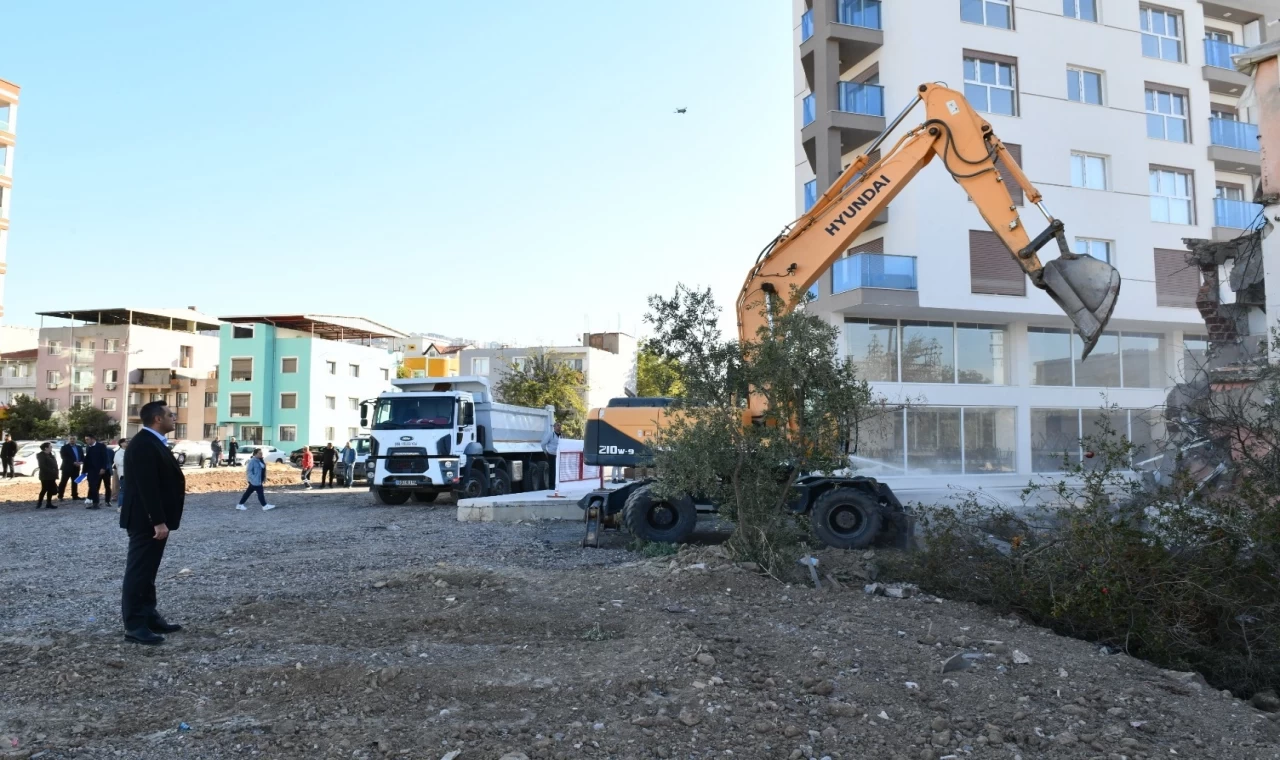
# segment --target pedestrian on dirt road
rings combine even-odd
[[[41,485],[36,508],[41,508],[47,495],[47,508],[52,509],[58,509],[53,499],[57,492],[57,482],[59,471],[58,462],[52,452],[52,442],[43,442],[36,457],[37,463],[37,472]]]
[[[238,466],[237,456],[238,452],[238,446],[235,437],[229,437],[227,447],[228,456],[227,457],[228,466]]]
[[[106,488],[106,498],[109,503],[111,497],[110,470],[112,462],[110,450],[92,434],[87,434],[83,437],[87,445],[84,460],[84,470],[88,485],[88,499],[91,503],[85,508],[95,510],[100,508],[99,499],[99,492],[105,480]]]
[[[210,445],[212,456],[211,468],[215,468],[218,467],[222,450],[222,446],[218,438],[215,437],[211,440]]]
[[[70,480],[73,500],[79,500],[78,489],[78,479],[83,459],[83,454],[77,442],[76,436],[71,435],[67,443],[60,448],[61,468],[61,479],[59,485],[59,501],[65,500],[66,485]]]
[[[543,451],[549,458],[548,488],[553,491],[557,489],[558,466],[558,454],[559,440],[562,433],[562,425],[556,421],[551,428],[544,435],[541,442]]]
[[[354,474],[354,466],[356,459],[356,453],[349,440],[340,453],[340,457],[343,468],[343,483],[348,488],[353,486]]]
[[[126,451],[124,459],[129,475],[129,487],[120,509],[120,526],[128,532],[129,540],[126,565],[122,586],[122,615],[126,640],[145,645],[157,645],[164,642],[163,634],[179,631],[183,626],[167,622],[157,610],[155,580],[170,532],[179,529],[185,498],[185,478],[169,447],[167,435],[175,429],[176,416],[162,400],[144,404],[138,414],[146,432],[140,432]]]
[[[311,450],[310,446],[304,446],[300,464],[301,468],[301,481],[307,489],[311,489],[310,479],[311,473],[314,468],[314,456]]]
[[[18,449],[16,442],[14,442],[11,435],[5,434],[3,444],[0,444],[0,465],[2,465],[2,474],[4,478],[11,478],[15,477],[14,462]]]
[[[322,488],[329,488],[333,482],[335,474],[335,466],[337,462],[337,451],[331,441],[321,450],[322,482]]]
[[[266,502],[264,488],[266,477],[266,464],[263,458],[263,448],[256,448],[250,458],[246,468],[247,488],[240,498],[235,509],[243,511],[247,509],[246,502],[251,494],[256,494],[263,511],[268,511],[274,509],[276,505]]]
[[[120,438],[118,441],[118,450],[113,458],[112,468],[115,480],[115,487],[117,503],[122,506],[124,502],[125,454],[128,442],[128,438]]]

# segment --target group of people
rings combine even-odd
[[[79,484],[87,481],[86,509],[99,510],[103,498],[109,506],[114,505],[113,490],[117,498],[123,499],[125,468],[123,452],[128,447],[128,439],[118,439],[119,450],[115,452],[93,434],[85,434],[83,447],[73,435],[59,450],[58,459],[52,452],[52,442],[43,442],[36,455],[37,475],[41,485],[36,508],[56,509],[66,499],[66,491],[69,484],[73,501],[80,501]],[[6,436],[5,447],[12,442],[10,436]]]
[[[341,463],[343,476],[342,481],[345,485],[350,486],[354,479],[354,465],[356,461],[356,452],[349,442],[339,452],[330,441],[320,452],[320,463],[322,470],[321,488],[327,488],[336,482],[336,466]],[[316,463],[315,456],[310,447],[304,447],[301,462],[301,481],[309,489],[311,485],[311,475]]]

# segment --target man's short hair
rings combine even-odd
[[[41,442],[40,449],[42,450],[47,449],[51,449],[52,445],[52,443],[47,441],[42,443]]]
[[[126,438],[120,438],[118,441],[118,445],[123,446],[124,446],[128,443],[128,439]]]
[[[145,404],[140,409],[139,416],[143,425],[149,427],[155,422],[158,417],[162,417],[166,412],[166,402],[162,401],[153,401]]]
[[[98,439],[96,435],[92,433],[85,433],[80,437],[87,439],[92,439],[96,441]]]

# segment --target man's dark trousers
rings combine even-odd
[[[104,476],[100,476],[96,474],[88,474],[86,478],[88,485],[88,497],[94,505],[99,504],[99,492],[101,487],[105,492],[105,499],[109,504],[112,498],[111,485],[111,479],[110,475]]]
[[[71,483],[72,499],[77,500],[80,498],[78,492],[78,485],[76,481],[80,474],[80,467],[77,463],[76,465],[63,465],[61,472],[61,479],[59,485],[59,499],[61,500],[65,498],[66,487],[69,481]]]
[[[122,615],[126,631],[146,628],[157,615],[157,603],[155,579],[168,540],[155,540],[153,530],[144,532],[130,532],[125,573],[122,588]]]

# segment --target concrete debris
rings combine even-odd
[[[1011,656],[1014,664],[1021,665],[1028,665],[1032,663],[1032,659],[1028,656],[1019,650],[1014,649]]]

